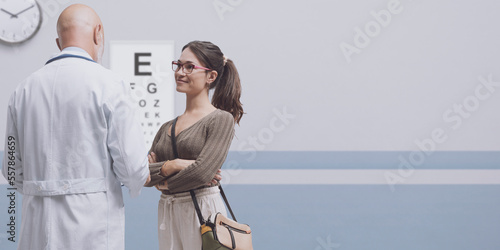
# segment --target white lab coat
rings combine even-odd
[[[8,107],[5,153],[2,171],[5,178],[15,176],[15,187],[23,194],[22,219],[18,249],[26,250],[37,249],[93,250],[108,249],[124,249],[124,206],[122,194],[121,183],[128,187],[132,197],[138,195],[149,174],[147,158],[147,151],[141,127],[135,115],[135,107],[129,98],[129,86],[118,77],[97,63],[78,58],[65,58],[46,65],[23,81],[11,96]],[[63,50],[62,54],[72,54],[91,58],[84,50],[78,51],[74,49]]]

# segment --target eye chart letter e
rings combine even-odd
[[[173,41],[110,41],[110,66],[111,70],[121,75],[130,84],[132,97],[139,107],[140,121],[144,130],[144,134],[147,145],[150,147],[157,132],[163,123],[174,118],[174,94],[175,86],[171,63],[174,59],[174,45]]]

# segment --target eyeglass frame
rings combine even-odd
[[[172,70],[175,72],[179,71],[182,67],[182,72],[186,74],[190,74],[192,73],[194,69],[203,69],[208,71],[212,71],[214,69],[205,68],[207,67],[198,66],[190,62],[188,63],[181,63],[178,61],[172,61]],[[185,71],[184,64],[185,66],[186,64],[190,64],[193,65],[193,70],[190,70],[192,71],[188,73],[186,72]],[[173,68],[175,64],[176,66],[177,64],[177,68],[176,70]]]

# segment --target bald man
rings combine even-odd
[[[83,5],[72,5],[61,13],[57,25],[58,37],[56,41],[62,53],[47,61],[45,66],[31,75],[17,87],[10,99],[8,107],[5,153],[2,174],[23,194],[22,219],[18,249],[27,250],[40,249],[49,250],[53,249],[76,250],[124,249],[124,207],[121,184],[127,186],[132,197],[139,195],[142,186],[149,181],[147,153],[142,130],[136,117],[133,103],[129,99],[129,87],[125,82],[99,64],[104,49],[104,37],[103,26],[99,17],[91,8]]]

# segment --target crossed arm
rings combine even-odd
[[[174,160],[167,161],[161,166],[160,171],[160,175],[167,177],[175,174],[186,168],[195,162],[195,160],[176,159]],[[213,185],[211,184],[215,185],[222,180],[221,174],[221,170],[219,169],[211,181],[212,182],[205,184],[208,186]],[[165,180],[154,186],[159,190],[168,190],[168,184],[166,180]],[[149,164],[157,163],[157,158],[155,153],[151,152],[148,156]],[[144,185],[147,185],[151,178],[148,178],[148,182]]]

